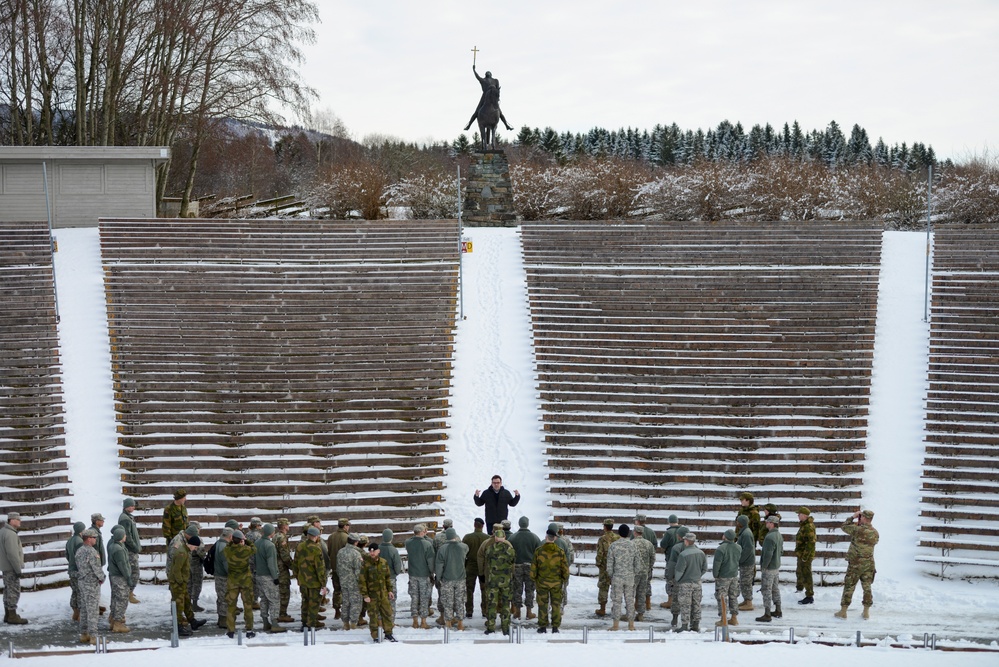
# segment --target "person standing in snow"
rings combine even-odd
[[[516,556],[513,579],[512,614],[515,619],[520,620],[522,608],[526,607],[527,620],[533,619],[535,615],[533,611],[535,592],[535,585],[530,576],[531,567],[536,549],[541,546],[541,538],[529,529],[529,518],[523,515],[519,520],[519,530],[509,537],[509,541],[514,548]]]
[[[0,572],[3,578],[4,586],[3,600],[5,613],[3,623],[19,625],[27,624],[27,621],[16,613],[21,591],[20,580],[24,565],[23,548],[18,534],[21,524],[21,515],[17,512],[8,512],[7,521],[0,528]]]
[[[520,502],[520,495],[518,490],[514,490],[512,494],[502,485],[502,478],[498,475],[494,475],[491,479],[491,487],[483,491],[476,489],[473,500],[477,506],[481,507],[485,506],[485,525],[491,529],[496,524],[508,519],[509,507],[515,507]]]
[[[874,557],[874,549],[879,540],[879,533],[871,524],[875,513],[870,510],[858,510],[841,526],[842,530],[851,536],[851,543],[846,556],[848,567],[845,577],[840,611],[835,613],[836,617],[846,619],[848,608],[851,602],[857,582],[861,583],[863,590],[863,619],[870,619],[870,608],[873,604],[872,586],[876,573]]]
[[[125,530],[126,538],[124,543],[130,567],[129,594],[129,602],[135,604],[140,602],[134,593],[140,578],[138,554],[141,553],[141,543],[136,523],[133,516],[136,506],[136,501],[132,498],[124,498],[123,503],[123,510],[118,519],[118,524]]]
[[[805,597],[797,603],[801,604],[812,604],[814,591],[813,585],[812,564],[815,555],[816,541],[815,526],[808,507],[801,506],[798,510],[799,526],[795,541],[796,571],[796,590],[805,592]]]
[[[683,632],[688,630],[699,633],[700,628],[702,589],[701,579],[707,570],[706,558],[704,553],[696,545],[696,535],[688,531],[683,537],[683,548],[677,559],[675,567],[676,596],[673,607],[674,617],[680,615],[681,625],[674,627],[674,632]]]
[[[760,565],[762,584],[761,588],[764,608],[764,615],[755,619],[759,622],[769,622],[774,618],[781,618],[782,614],[779,584],[779,569],[783,552],[783,538],[779,531],[779,525],[780,515],[775,513],[767,517],[766,522],[767,533],[762,545]]]
[[[481,600],[481,607],[482,615],[486,616],[487,600],[485,577],[485,568],[479,569],[479,549],[489,537],[483,530],[483,521],[481,517],[474,518],[473,531],[463,536],[462,542],[469,547],[465,562],[466,580],[466,617],[471,618],[474,608],[474,594],[477,582],[478,583]],[[485,565],[485,558],[483,552],[483,565]]]

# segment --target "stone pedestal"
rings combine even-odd
[[[490,150],[476,153],[476,161],[472,163],[465,187],[463,209],[464,224],[471,227],[512,227],[517,225],[513,202],[513,193],[508,161],[503,150]]]

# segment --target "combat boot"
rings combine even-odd
[[[218,616],[217,625],[218,628],[222,628],[223,629],[227,628],[227,620],[226,618],[222,616]]]
[[[774,610],[771,614],[773,618],[782,618],[782,613],[781,606],[777,603]]]
[[[748,599],[749,600],[745,600],[737,606],[738,611],[754,611],[754,606],[752,600]]]
[[[806,597],[798,601],[798,604],[802,605],[813,604],[814,600],[813,596],[806,596]]]
[[[340,608],[336,608],[335,611],[334,619],[341,619],[342,617]]]
[[[665,601],[661,602],[659,606],[662,608],[667,609],[671,608],[672,604],[672,594],[668,595],[668,599]]]
[[[343,624],[343,631],[347,631],[351,630],[351,624],[347,621],[346,620]]]
[[[457,622],[457,630],[460,631],[464,631],[465,629],[463,621],[463,619],[458,619]]]
[[[419,628],[419,621],[418,617],[413,617],[412,622],[412,626],[415,630]]]
[[[178,635],[181,637],[191,637],[193,633],[190,625],[185,624],[178,626]]]
[[[9,610],[5,615],[5,623],[16,625],[24,625],[29,624],[27,620],[17,614],[16,609],[14,610]]]
[[[680,633],[688,631],[688,628],[686,624],[676,627],[672,630],[676,633]]]
[[[755,619],[758,622],[766,622],[768,623],[772,621],[772,616],[769,611],[765,611],[764,615]]]
[[[276,624],[272,623],[267,631],[272,634],[284,633],[287,632],[287,628]]]
[[[525,615],[526,620],[530,620],[536,618],[536,614],[533,611],[533,607],[529,607],[526,611],[526,617]]]
[[[431,629],[427,623],[427,618],[423,616],[420,620],[419,628],[422,629],[427,630]]]
[[[129,595],[129,603],[132,604],[139,604],[141,601],[135,596],[134,592],[130,592]]]
[[[514,619],[519,620],[521,619],[521,607],[517,605],[512,606],[511,614]]]
[[[103,606],[99,606],[99,615],[103,615],[106,613],[107,609],[107,608]]]
[[[841,609],[834,614],[835,617],[843,619],[847,619],[847,613],[848,605],[841,605]]]
[[[647,595],[646,597],[645,606],[646,609],[651,609],[651,595]]]
[[[868,620],[870,619],[870,606],[866,604],[863,608],[862,617],[863,619]]]
[[[368,625],[368,622],[362,617],[363,618],[359,618],[359,619],[355,625],[355,627],[362,627]]]
[[[679,622],[679,613],[678,613],[673,612],[671,620],[671,624],[670,622],[671,627],[676,628]]]
[[[690,631],[695,632],[700,632],[699,625],[699,623],[692,623],[690,627]]]
[[[716,627],[721,627],[727,624],[724,618],[723,619],[719,619],[715,624]]]
[[[738,618],[737,614],[733,613],[730,618],[728,624],[731,626],[738,626]]]
[[[612,625],[609,629],[611,631],[618,631],[620,630],[619,619],[615,618]]]
[[[270,630],[271,628],[271,624],[268,620],[264,620],[262,623],[262,631],[266,632]]]
[[[122,620],[121,622],[115,622],[112,624],[111,631],[113,633],[127,633],[131,631]]]
[[[635,627],[635,621],[633,620],[628,622],[628,630],[633,632],[636,628]]]
[[[435,622],[437,625],[444,626],[446,623],[444,618],[443,615],[442,615],[437,618]]]
[[[72,620],[78,622],[80,619],[80,612],[78,608],[77,609],[73,609],[73,611]],[[7,622],[6,616],[5,618],[5,622]]]
[[[287,610],[284,613],[277,617],[277,622],[290,623],[294,622],[294,618],[287,614]]]
[[[85,633],[80,635],[79,642],[86,644],[96,644],[96,641],[89,634]]]
[[[636,613],[635,620],[635,621],[639,622],[643,622],[644,618],[644,617],[643,613]]]
[[[595,612],[596,616],[602,617],[606,615],[606,602],[602,602],[604,603],[600,603],[600,607]]]

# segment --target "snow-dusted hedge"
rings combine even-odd
[[[306,198],[313,216],[319,218],[344,219],[359,217],[370,220],[385,218],[386,194],[389,179],[383,170],[373,164],[363,164],[359,166],[343,168],[333,172],[313,187]]]
[[[457,208],[457,190],[454,177],[449,175],[433,174],[416,174],[407,177],[388,187],[386,193],[389,206],[407,207],[413,219],[439,220],[456,218],[458,213]]]

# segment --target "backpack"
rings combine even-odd
[[[214,575],[215,566],[214,568],[216,549],[219,542],[215,542],[211,547],[203,559],[203,567],[205,572],[210,575]]]

